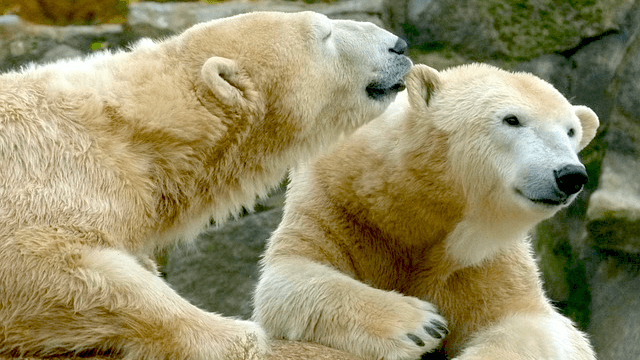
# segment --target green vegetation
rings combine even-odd
[[[575,47],[582,38],[596,35],[605,32],[612,18],[611,9],[617,9],[619,5],[629,1],[623,0],[539,0],[517,1],[493,0],[476,0],[476,5],[494,21],[494,28],[497,32],[499,41],[501,41],[508,56],[518,58],[530,58],[545,53],[560,51]]]
[[[535,248],[541,270],[544,275],[545,289],[561,312],[577,323],[580,328],[586,329],[590,321],[591,290],[589,284],[585,267],[585,261],[577,256],[577,252],[572,247],[566,235],[568,230],[563,223],[550,219],[537,226]]]

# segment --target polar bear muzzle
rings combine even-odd
[[[404,55],[409,45],[403,40],[399,38],[398,39],[394,46],[388,50],[390,53],[398,55],[393,57],[393,59],[383,70],[384,77],[381,78],[370,83],[366,88],[367,95],[371,98],[377,100],[383,99],[390,95],[395,94],[405,89],[404,75],[407,69],[411,64],[410,60]]]
[[[558,170],[554,170],[554,174],[557,186],[560,191],[568,196],[578,193],[588,181],[588,176],[584,167],[575,165],[566,165]]]

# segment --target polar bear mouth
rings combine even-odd
[[[568,197],[561,196],[547,197],[538,197],[534,196],[526,195],[519,189],[515,189],[516,193],[520,196],[534,203],[549,206],[559,206],[567,203]]]
[[[406,87],[404,80],[401,80],[394,84],[390,86],[385,86],[382,84],[375,82],[369,84],[366,88],[367,95],[371,98],[375,100],[380,100],[404,90]]]

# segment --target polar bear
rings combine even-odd
[[[256,323],[225,318],[199,309],[180,297],[160,278],[150,255],[157,249],[177,240],[191,240],[213,219],[219,223],[275,186],[293,163],[309,157],[344,134],[382,113],[404,87],[403,77],[413,64],[404,54],[407,43],[372,24],[329,19],[315,13],[253,13],[196,25],[179,35],[160,42],[142,41],[127,51],[100,54],[87,58],[29,67],[0,76],[0,353],[24,356],[97,352],[117,353],[128,359],[231,359],[229,351],[243,344],[261,354],[269,349],[264,333]]]
[[[594,138],[599,122],[594,112],[585,106],[573,106],[548,83],[530,74],[509,72],[487,65],[473,64],[438,72],[424,65],[416,65],[407,78],[407,88],[381,117],[364,126],[334,151],[292,171],[283,220],[270,239],[262,264],[262,273],[256,290],[254,318],[273,338],[314,341],[371,359],[419,359],[422,353],[437,350],[454,359],[515,359],[594,360],[594,354],[585,336],[557,312],[545,296],[527,234],[538,223],[572,202],[588,179],[577,153]]]

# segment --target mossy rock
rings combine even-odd
[[[498,40],[504,47],[507,56],[519,58],[528,58],[545,53],[566,51],[578,46],[583,39],[597,36],[617,28],[616,21],[619,17],[619,12],[630,7],[635,1],[623,0],[548,0],[526,1],[478,0],[477,4],[482,12],[486,12],[493,20],[494,27],[498,34]]]
[[[23,19],[35,23],[51,25],[90,25],[102,23],[122,23],[126,22],[126,18],[129,0],[0,0],[0,15],[8,13],[19,15]]]
[[[530,0],[524,1],[502,0],[433,0],[428,2],[413,2],[405,1],[404,10],[406,17],[400,27],[412,45],[425,50],[438,50],[442,48],[450,48],[466,57],[481,61],[494,60],[515,60],[531,59],[542,54],[553,53],[565,53],[571,55],[573,51],[592,39],[621,29],[625,16],[634,5],[635,0]],[[392,10],[400,11],[397,4]],[[394,18],[393,23],[403,20]]]

